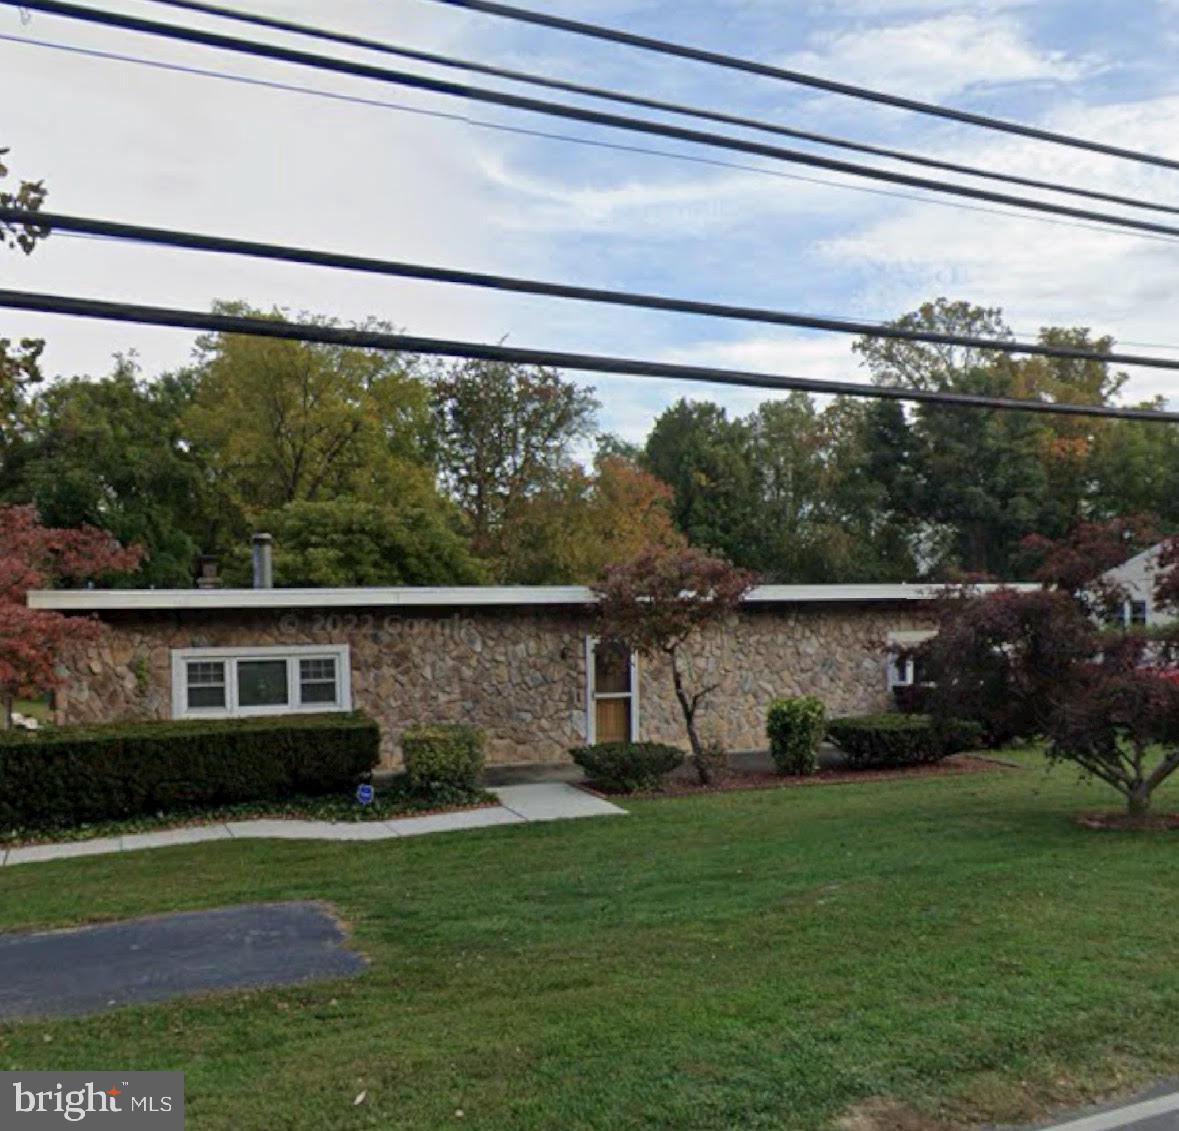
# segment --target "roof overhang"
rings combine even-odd
[[[467,587],[206,589],[38,590],[28,592],[28,607],[62,612],[270,610],[341,608],[449,608],[575,606],[590,606],[595,600],[590,588],[582,586],[483,586]],[[845,585],[764,585],[754,588],[744,600],[748,605],[926,602],[936,599],[945,587],[931,584],[849,584]],[[1020,584],[1012,588],[1036,588]],[[981,586],[985,592],[997,586]]]

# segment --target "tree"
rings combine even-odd
[[[591,475],[577,465],[570,467],[554,486],[534,496],[514,512],[504,530],[501,572],[504,581],[522,584],[556,584],[587,583],[600,576],[608,563],[629,560],[648,548],[680,549],[686,542],[671,520],[671,489],[631,460],[615,455],[599,455]]]
[[[381,501],[399,493],[406,478],[428,476],[428,396],[425,384],[414,376],[406,359],[380,351],[215,333],[198,339],[196,363],[185,377],[192,385],[193,403],[183,422],[196,448],[243,517],[298,501],[321,501],[345,495]],[[233,314],[259,314],[239,304],[218,304],[216,311]],[[302,314],[300,320],[329,325],[331,321]],[[369,321],[362,328],[392,329],[385,324]],[[243,533],[240,517],[235,535]]]
[[[45,524],[62,527],[99,526],[125,544],[141,544],[145,554],[136,574],[119,582],[145,586],[186,587],[192,583],[197,556],[211,541],[216,528],[217,500],[205,467],[193,451],[180,425],[189,401],[188,391],[171,377],[148,383],[140,378],[134,356],[117,357],[114,374],[98,381],[77,379],[50,384],[30,405],[27,435],[9,462],[3,488],[11,499],[34,504]]]
[[[723,625],[755,583],[755,575],[693,547],[675,552],[648,550],[629,562],[609,567],[592,589],[598,599],[597,614],[603,638],[620,642],[641,656],[663,655],[670,667],[675,694],[681,709],[697,772],[703,784],[708,784],[711,772],[709,760],[704,757],[695,721],[701,703],[718,685],[709,683],[690,691],[686,685],[684,655],[686,646],[702,629]]]
[[[1019,541],[1034,531],[1058,538],[1091,513],[1094,493],[1094,453],[1108,425],[1090,420],[922,405],[907,418],[908,443],[904,469],[906,504],[914,530],[948,534],[943,560],[929,562],[931,572],[943,575],[958,570],[1010,578],[1016,570]],[[853,347],[864,359],[876,384],[1055,401],[1106,404],[1122,389],[1126,378],[1101,361],[1037,357],[1018,359],[989,349],[863,338]],[[896,326],[1009,340],[1013,337],[998,309],[939,299],[895,321]],[[1086,328],[1046,327],[1038,333],[1041,344],[1110,352],[1113,339],[1093,337]],[[894,508],[903,500],[893,491]],[[886,468],[894,477],[900,468]]]
[[[274,581],[281,586],[304,587],[475,585],[487,580],[486,568],[472,556],[459,529],[457,517],[427,484],[417,500],[403,497],[387,504],[344,498],[327,502],[295,501],[263,517],[259,523],[274,535]],[[247,584],[251,566],[245,544],[226,561],[225,575],[228,581]]]
[[[26,597],[30,589],[73,584],[108,573],[134,570],[140,555],[139,547],[122,547],[104,531],[92,527],[70,530],[42,526],[34,509],[27,506],[0,506],[0,729],[10,726],[13,701],[18,695],[36,693],[56,686],[60,681],[54,663],[63,647],[97,637],[103,629],[97,621],[27,608]]]
[[[1179,625],[1171,626],[1160,640],[1104,622],[1101,615],[1126,598],[1117,585],[1103,576],[1104,571],[1128,557],[1139,543],[1134,523],[1086,524],[1065,542],[1039,538],[1030,547],[1040,558],[1037,591],[1000,589],[982,597],[976,593],[949,597],[941,610],[938,635],[921,649],[934,685],[929,708],[938,718],[979,717],[997,739],[1043,737],[1050,760],[1071,762],[1124,795],[1130,821],[1146,817],[1154,790],[1179,767],[1179,683],[1158,668],[1159,655],[1175,656]],[[1175,577],[1179,540],[1166,545],[1157,596],[1173,603],[1179,592]]]
[[[27,387],[40,380],[39,359],[45,343],[39,339],[23,338],[16,342],[0,335],[0,446],[9,442],[14,418],[22,402]],[[36,244],[48,234],[48,229],[39,226],[0,221],[0,247],[17,250],[27,255],[31,254]],[[22,181],[14,192],[0,190],[0,206],[35,211],[40,209],[47,195],[43,182]],[[3,160],[9,150],[0,148],[0,181],[8,175],[8,169]]]
[[[501,565],[509,551],[511,524],[537,495],[559,490],[573,463],[573,446],[592,435],[598,403],[590,391],[565,380],[553,369],[473,361],[442,369],[432,381],[432,401],[440,480],[468,519],[475,553]]]
[[[645,446],[646,468],[674,490],[674,522],[693,545],[718,553],[742,565],[751,565],[758,555],[754,546],[756,530],[764,527],[765,516],[759,512],[756,480],[750,457],[748,430],[743,422],[730,419],[723,408],[710,402],[693,402],[682,399],[664,411],[653,425]]]

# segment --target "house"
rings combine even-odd
[[[1127,626],[1156,626],[1172,619],[1172,614],[1159,608],[1155,598],[1155,589],[1160,571],[1159,558],[1162,547],[1161,542],[1143,551],[1104,575],[1106,579],[1121,584],[1128,594],[1122,610],[1122,623]]]
[[[639,659],[595,637],[592,592],[580,586],[332,589],[267,588],[242,589],[37,591],[28,594],[31,607],[98,617],[110,630],[60,665],[64,683],[55,696],[55,720],[73,725],[134,719],[213,718],[361,709],[380,721],[385,765],[398,763],[400,734],[412,723],[467,720],[486,731],[490,761],[501,763],[567,760],[569,747],[589,742],[629,738],[684,743],[683,725],[664,661]],[[702,636],[691,649],[696,678],[717,685],[701,712],[730,750],[761,748],[767,704],[777,695],[816,694],[834,715],[889,708],[892,686],[913,676],[889,658],[888,645],[910,643],[931,631],[935,589],[920,585],[863,585],[767,585],[754,589],[726,624]]]

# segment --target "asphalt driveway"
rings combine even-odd
[[[160,1001],[195,993],[258,986],[272,986],[357,974],[365,968],[365,958],[347,948],[343,930],[325,905],[309,902],[250,905],[150,917],[77,929],[0,935],[0,1020],[95,1012],[135,1003]]]

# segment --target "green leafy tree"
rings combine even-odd
[[[419,487],[417,498],[403,494],[395,503],[385,504],[348,498],[325,501],[295,501],[259,519],[274,537],[274,580],[278,586],[307,587],[476,585],[488,579],[486,567],[473,557],[459,529],[458,514],[426,484]],[[231,583],[249,585],[250,567],[248,552],[244,546],[235,547],[226,558],[224,574]]]
[[[429,478],[427,442],[429,417],[427,387],[414,375],[412,362],[388,352],[215,333],[199,338],[194,366],[186,376],[193,388],[193,402],[183,423],[196,448],[241,516],[237,530],[249,516],[299,501],[314,502],[349,496],[377,501],[397,496],[408,482]],[[231,314],[259,314],[239,304],[220,304],[214,309]],[[301,320],[330,325],[331,321],[302,314]],[[370,321],[363,328],[391,330],[386,324]]]
[[[476,553],[496,563],[499,576],[504,576],[513,528],[520,515],[540,495],[560,491],[573,465],[574,446],[593,435],[597,405],[592,390],[579,388],[551,369],[469,361],[440,369],[431,383],[437,460],[441,482],[463,511],[469,525]]]
[[[879,447],[869,464],[885,485],[893,513],[906,515],[916,536],[934,535],[923,556],[931,573],[960,570],[1012,577],[1021,538],[1035,531],[1059,537],[1091,511],[1093,493],[1093,451],[1104,427],[1085,420],[923,405],[908,416],[879,417],[872,447]],[[1102,362],[1040,357],[1019,358],[983,348],[864,338],[854,344],[877,385],[1106,405],[1121,390],[1125,378]],[[1013,338],[999,310],[938,299],[895,321],[900,327],[1007,340]],[[1086,328],[1048,327],[1039,333],[1044,344],[1109,351],[1111,339],[1094,339]]]
[[[187,389],[170,377],[151,383],[140,378],[134,357],[121,357],[112,376],[99,380],[76,379],[52,384],[32,403],[28,436],[11,473],[15,480],[8,492],[12,498],[35,504],[45,522],[56,527],[101,527],[123,543],[140,545],[145,553],[136,571],[120,580],[131,585],[184,587],[192,584],[197,556],[215,529],[216,500],[205,469],[192,451],[179,425],[188,402]]]
[[[757,528],[765,519],[758,514],[756,477],[751,463],[748,431],[744,422],[730,419],[724,409],[712,403],[680,400],[662,413],[651,430],[645,446],[645,463],[652,473],[672,488],[674,495],[673,513],[677,525],[693,545],[720,553],[738,564],[749,564],[757,553],[751,548]]]

